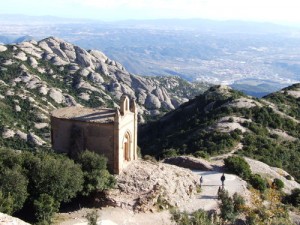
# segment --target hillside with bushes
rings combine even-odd
[[[144,155],[151,155],[159,159],[178,155],[191,154],[198,157],[205,157],[217,155],[234,151],[238,154],[244,155],[261,161],[273,166],[284,168],[294,176],[299,182],[300,178],[300,171],[298,166],[300,162],[300,139],[299,107],[300,98],[299,83],[281,91],[270,95],[263,99],[259,99],[247,96],[226,86],[216,86],[212,87],[203,94],[181,105],[175,110],[168,113],[157,121],[149,123],[140,127],[139,144]],[[235,149],[241,143],[242,149]]]

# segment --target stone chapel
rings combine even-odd
[[[85,150],[89,150],[104,155],[108,160],[108,169],[115,174],[119,174],[127,165],[130,161],[137,159],[137,110],[135,100],[129,100],[128,96],[122,95],[121,100],[120,109],[100,108],[88,108],[75,106],[58,109],[51,113],[51,140],[53,149],[58,152],[72,155]]]

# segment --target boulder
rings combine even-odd
[[[11,216],[0,212],[0,225],[30,225],[30,224],[23,221],[15,217],[13,217]]]
[[[0,45],[0,52],[3,52],[7,50],[7,47],[3,45]]]
[[[47,127],[50,125],[47,123],[34,123],[34,127],[37,129],[42,129]]]
[[[3,132],[2,133],[2,137],[5,139],[14,137],[15,133],[15,131],[11,129],[7,128],[4,128]]]
[[[47,94],[49,90],[49,88],[45,85],[41,86],[40,85],[39,92],[39,93],[43,95],[47,95]]]
[[[28,54],[36,57],[40,59],[41,58],[43,57],[41,56],[43,52],[43,50],[37,46],[32,42],[22,42],[17,45],[22,51],[23,51]]]
[[[36,68],[38,64],[37,60],[33,57],[29,57],[29,61],[30,65],[34,68]]]
[[[91,57],[86,50],[83,49],[76,46],[75,47],[76,57],[76,61],[80,66],[85,67],[89,67],[93,68],[93,63],[92,65]]]
[[[90,73],[90,76],[89,74],[88,79],[95,83],[99,83],[100,84],[104,82],[104,80],[100,74],[98,73]]]
[[[86,101],[88,101],[90,99],[90,95],[86,93],[80,93],[80,95],[78,97]]]
[[[49,92],[49,94],[50,98],[51,98],[57,103],[62,103],[64,99],[64,97],[61,91],[62,90],[51,88]]]
[[[17,137],[23,140],[27,140],[27,134],[19,130],[17,130],[15,134]]]
[[[27,141],[37,146],[41,146],[45,144],[46,142],[39,137],[33,133],[29,133],[27,136]]]
[[[17,53],[15,56],[14,54],[14,58],[18,59],[22,61],[27,61],[27,57],[25,53],[24,52],[21,52]]]
[[[19,105],[15,105],[15,110],[16,112],[20,112],[21,111],[21,107]]]
[[[61,50],[62,50],[69,59],[70,61],[74,61],[76,59],[76,55],[74,47],[72,44],[66,42],[62,42],[60,45]]]
[[[158,98],[158,97],[150,93],[150,94],[147,95],[145,102],[145,106],[150,109],[159,109],[161,107],[161,103]]]
[[[98,60],[102,62],[106,62],[107,58],[108,59],[106,55],[102,52],[95,50],[91,50],[88,52]]]

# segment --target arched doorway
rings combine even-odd
[[[130,143],[131,141],[129,132],[126,132],[124,136],[123,143],[124,159],[126,161],[130,161],[131,159]]]

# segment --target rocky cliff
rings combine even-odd
[[[13,45],[0,45],[0,90],[1,118],[0,125],[3,139],[10,139],[16,137],[21,141],[16,148],[29,144],[36,146],[44,145],[49,139],[49,112],[56,108],[67,106],[79,105],[91,107],[116,107],[122,94],[127,94],[130,98],[134,98],[138,104],[139,121],[143,123],[147,119],[155,117],[173,109],[190,98],[200,93],[207,86],[202,84],[192,84],[177,77],[144,77],[131,74],[119,63],[111,60],[100,51],[86,50],[54,37],[50,37],[39,42],[31,41]]]

